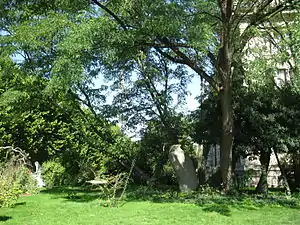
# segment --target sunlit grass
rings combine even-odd
[[[113,208],[101,206],[101,201],[98,199],[99,193],[94,191],[85,191],[73,189],[66,191],[44,192],[34,196],[25,196],[20,198],[18,204],[13,208],[4,208],[0,209],[0,224],[22,224],[26,225],[71,224],[105,224],[103,225],[118,224],[138,225],[147,224],[170,224],[174,225],[178,224],[182,225],[197,224],[260,224],[268,225],[285,224],[300,224],[300,210],[296,208],[292,208],[275,204],[260,206],[248,201],[231,203],[226,204],[226,200],[212,202],[208,201],[206,205],[202,200],[200,204],[190,203],[186,203],[177,199],[161,198],[160,201],[154,201],[160,197],[156,194],[154,199],[148,198],[143,199],[139,198],[128,198],[121,206]]]

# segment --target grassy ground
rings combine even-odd
[[[35,196],[22,196],[14,208],[0,208],[0,224],[36,225],[61,224],[65,225],[70,224],[74,225],[85,224],[89,225],[98,224],[110,225],[113,224],[120,224],[137,225],[149,224],[153,225],[158,224],[186,225],[193,224],[237,224],[241,225],[252,224],[276,225],[277,224],[300,224],[300,211],[299,206],[293,201],[284,199],[270,198],[266,200],[244,198],[231,198],[216,196],[199,194],[195,197],[169,192],[147,192],[144,190],[133,191],[128,193],[126,201],[121,206],[113,208],[101,206],[98,192],[92,190],[73,189],[55,190],[45,191]]]

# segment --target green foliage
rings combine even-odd
[[[68,178],[71,183],[82,183],[95,177],[95,173],[101,170],[106,171],[105,164],[111,162],[113,157],[117,158],[119,151],[120,157],[118,158],[123,160],[130,155],[130,151],[135,151],[130,140],[122,136],[119,131],[115,131],[112,125],[107,122],[101,117],[92,113],[90,109],[84,109],[80,104],[71,91],[67,93],[62,90],[58,90],[54,93],[47,90],[49,84],[49,80],[33,75],[25,75],[22,70],[14,65],[11,60],[7,60],[3,65],[3,70],[0,71],[0,133],[1,137],[0,145],[7,146],[19,146],[23,149],[26,149],[31,158],[32,162],[36,161],[43,162],[52,158],[60,158],[62,164],[66,169],[66,173],[71,179]],[[0,149],[0,156],[5,158],[5,153]],[[116,143],[114,148],[110,147],[114,143]],[[117,162],[113,167],[116,167]]]
[[[1,175],[0,186],[0,207],[9,207],[16,203],[17,200],[19,195],[22,193],[18,187],[18,185],[16,184],[12,184],[11,182],[7,181],[7,177],[6,179],[3,175]]]
[[[215,144],[220,142],[220,132],[221,128],[220,124],[221,118],[221,110],[219,102],[219,97],[215,95],[214,91],[209,91],[208,93],[204,93],[200,98],[205,98],[204,100],[200,99],[201,103],[199,109],[195,110],[191,115],[190,118],[192,122],[192,130],[191,135],[194,140],[198,143],[204,143]]]
[[[116,207],[120,205],[121,201],[123,201],[124,196],[132,174],[133,169],[135,165],[135,160],[134,160],[131,165],[130,170],[128,173],[120,173],[114,176],[109,175],[111,176],[108,178],[106,176],[107,183],[102,186],[102,192],[103,190],[102,196],[102,200],[104,196],[104,202],[102,202],[102,205],[105,206]]]
[[[171,145],[180,143],[187,154],[191,154],[192,152],[191,140],[189,136],[191,128],[190,123],[184,115],[174,113],[174,115],[170,117],[168,122],[168,126],[166,126],[159,120],[152,120],[147,123],[147,127],[142,131],[142,138],[140,142],[139,150],[137,156],[137,165],[149,174],[151,174],[152,179],[165,183],[174,182],[174,175],[172,171],[171,166],[167,164],[168,160],[168,156]]]
[[[257,195],[245,192],[240,191],[230,195],[225,195],[222,192],[207,185],[202,185],[204,186],[200,186],[198,191],[187,193],[179,193],[173,189],[169,188],[164,190],[146,187],[147,186],[134,187],[128,190],[126,194],[126,199],[129,201],[150,201],[158,203],[166,203],[171,202],[184,203],[195,204],[206,208],[215,207],[221,211],[224,205],[225,205],[231,208],[240,208],[256,210],[265,207],[269,206],[274,207],[300,208],[300,199],[295,196],[295,197],[286,196],[284,192],[270,192],[267,196]]]
[[[177,178],[173,167],[170,162],[168,162],[164,165],[162,175],[159,179],[159,183],[161,184],[172,185],[177,184]]]
[[[28,154],[23,150],[17,147],[16,148],[9,146],[4,147],[0,147],[1,153],[4,152],[5,157],[0,157],[0,207],[5,206],[11,206],[15,203],[18,198],[20,194],[33,194],[37,193],[38,189],[37,183],[28,167],[30,166]]]
[[[22,193],[30,194],[34,194],[38,192],[38,188],[37,183],[35,179],[32,175],[31,171],[25,166],[19,166],[16,170],[14,177],[15,181],[19,186],[20,189]]]
[[[9,207],[15,204],[20,194],[35,194],[38,190],[37,185],[35,180],[32,176],[29,169],[25,166],[16,164],[13,160],[8,161],[10,162],[2,163],[0,171],[0,207]]]
[[[222,87],[226,79],[231,88],[231,75],[241,83],[245,81],[249,85],[246,93],[239,89],[239,85],[233,85],[235,114],[235,150],[240,154],[259,153],[281,145],[286,145],[296,153],[299,141],[297,137],[298,130],[284,114],[280,97],[272,91],[274,87],[273,76],[277,65],[287,61],[289,57],[288,50],[292,50],[295,63],[299,61],[299,18],[294,20],[291,30],[286,30],[282,38],[294,34],[291,40],[284,40],[277,45],[284,51],[276,57],[266,61],[262,52],[268,50],[264,44],[263,48],[250,49],[256,60],[243,63],[240,58],[250,50],[245,48],[247,41],[253,37],[264,36],[256,26],[263,25],[265,9],[270,23],[273,15],[278,13],[271,12],[275,8],[261,0],[252,4],[253,9],[246,13],[244,7],[249,1],[239,1],[229,9],[235,8],[234,13],[228,13],[229,18],[223,18],[222,12],[227,12],[225,5],[211,0],[162,1],[164,0],[105,1],[104,7],[92,1],[56,1],[50,2],[45,0],[9,1],[5,0],[0,2],[0,31],[1,54],[0,59],[0,145],[14,145],[27,149],[33,160],[44,161],[54,158],[59,158],[68,175],[79,182],[109,172],[122,171],[134,157],[138,159],[137,165],[158,177],[167,160],[168,150],[171,144],[180,143],[186,151],[190,152],[190,124],[175,113],[177,107],[174,94],[179,103],[183,102],[187,94],[187,85],[191,77],[189,72],[182,64],[186,65],[215,86]],[[195,118],[193,138],[200,143],[218,143],[221,131],[220,126],[221,114],[216,93],[210,93],[208,98],[203,102],[200,113]],[[110,124],[104,121],[102,115],[120,116],[131,127],[137,128],[142,123],[147,126],[142,135],[143,139],[139,146],[119,133],[116,134]],[[111,89],[118,92],[111,108],[101,105],[105,99],[102,89],[91,89],[92,80],[100,75],[104,75],[107,80],[113,82]],[[241,66],[231,65],[224,78],[215,72],[224,70],[220,62],[232,62]],[[221,41],[228,41],[230,59],[223,59]],[[250,24],[241,35],[240,23]],[[239,75],[246,70],[248,75]],[[291,7],[295,1],[288,1]],[[230,37],[220,37],[226,33]],[[248,13],[257,10],[252,16]],[[276,42],[278,33],[273,38]]]
[[[45,183],[47,187],[59,186],[65,184],[66,180],[65,173],[65,169],[61,164],[59,161],[55,160],[49,160],[51,161],[47,161],[42,164],[42,176]]]
[[[236,175],[233,182],[233,186],[232,191],[237,191],[243,188],[249,187],[251,184],[253,175],[254,176],[259,176],[258,171],[257,171],[251,169],[247,169],[249,170],[245,171],[241,174],[234,174]]]
[[[10,145],[19,147],[27,150],[33,161],[44,161],[51,155],[55,154],[59,150],[67,147],[73,137],[67,134],[70,130],[70,120],[67,112],[60,107],[58,107],[62,99],[58,95],[48,95],[43,92],[47,84],[47,80],[34,76],[27,76],[18,69],[15,73],[8,73],[8,68],[2,71],[0,94],[1,101],[0,108],[0,113],[1,117],[0,122],[0,133],[2,137],[0,144],[4,146]]]

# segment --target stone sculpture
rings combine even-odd
[[[197,189],[199,183],[195,168],[191,159],[187,154],[185,154],[180,145],[172,145],[170,149],[169,158],[175,171],[177,178],[180,190],[180,191],[185,192],[187,192],[192,191]]]

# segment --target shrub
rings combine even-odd
[[[55,160],[51,160],[43,163],[42,168],[42,176],[45,183],[47,187],[59,186],[65,184],[66,177],[65,174],[65,169],[61,164],[61,163]]]
[[[0,207],[9,206],[13,205],[17,200],[19,195],[24,193],[31,194],[36,193],[38,189],[36,181],[31,174],[27,166],[30,166],[29,155],[23,150],[17,147],[15,148],[11,146],[5,147],[0,147],[0,151],[5,152],[6,157],[2,158],[3,161],[0,162]]]
[[[1,167],[0,174],[0,207],[8,207],[13,205],[17,200],[19,195],[25,193],[32,194],[37,192],[38,188],[36,184],[36,182],[29,172],[29,170],[26,166],[22,165],[16,165],[11,162],[8,162]]]
[[[22,192],[19,187],[19,186],[15,181],[14,183],[13,179],[5,174],[5,170],[2,169],[0,173],[0,207],[8,207],[12,205],[17,201],[18,197]]]
[[[163,171],[163,175],[160,177],[159,182],[159,183],[169,185],[173,185],[178,183],[174,169],[169,161],[165,166],[164,164]]]

